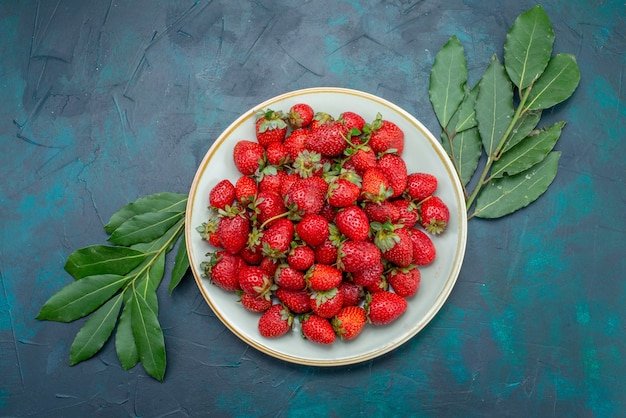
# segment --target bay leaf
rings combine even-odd
[[[162,192],[142,197],[134,201],[129,203],[112,215],[109,221],[104,228],[107,233],[111,234],[123,223],[134,216],[150,212],[178,212],[185,211],[188,196],[184,194],[166,192]]]
[[[61,322],[70,322],[87,315],[99,307],[108,300],[120,289],[128,282],[128,278],[124,276],[112,274],[103,274],[85,277],[80,280],[75,281],[64,287],[50,298],[42,307],[36,319],[43,320],[49,320]]]
[[[492,156],[508,127],[511,122],[514,113],[513,104],[513,92],[512,85],[503,67],[494,54],[487,69],[479,82],[479,90],[475,108],[479,131],[484,150],[488,156]]]
[[[478,125],[475,116],[475,106],[479,88],[478,85],[466,92],[463,101],[459,107],[457,112],[455,124],[455,132],[462,132]]]
[[[102,274],[110,274],[125,275],[147,258],[148,255],[138,250],[120,246],[100,245],[93,245],[74,251],[68,258],[64,267],[66,271],[76,279],[80,279],[84,277]]]
[[[128,288],[124,293],[124,307],[118,322],[115,338],[115,344],[116,352],[122,366],[126,370],[128,370],[135,366],[139,361],[139,357],[133,334],[131,321],[132,319],[132,289]]]
[[[445,133],[443,134],[444,138],[442,142],[443,147],[450,156],[456,168],[463,185],[467,185],[473,176],[475,172],[482,154],[482,146],[477,126],[457,133],[452,140],[452,148],[450,148],[450,142],[445,137]]]
[[[550,60],[555,36],[550,20],[541,5],[537,5],[517,17],[507,34],[504,46],[504,62],[506,70],[512,82],[521,90],[526,88],[543,73]]]
[[[140,293],[133,291],[132,298],[132,309],[131,322],[133,335],[137,348],[140,360],[147,373],[158,381],[163,381],[166,365],[166,356],[163,332],[159,323],[157,316]]]
[[[505,152],[529,135],[530,135],[532,130],[536,128],[541,118],[542,112],[541,110],[536,110],[534,111],[528,111],[522,114],[515,124],[511,134],[501,152],[501,153]]]
[[[553,151],[540,163],[525,171],[512,176],[507,176],[491,180],[479,193],[472,216],[483,218],[499,218],[514,212],[532,203],[544,193],[555,178],[561,153],[557,151]]]
[[[555,124],[529,136],[502,155],[500,159],[494,162],[491,171],[491,177],[496,178],[502,177],[505,175],[513,175],[528,169],[534,165],[542,161],[554,147],[561,134],[565,122],[559,122]]]
[[[90,358],[98,352],[110,337],[117,321],[122,304],[123,294],[119,293],[118,295],[112,298],[98,309],[91,315],[77,334],[70,349],[70,358],[69,362],[70,366]]]
[[[129,247],[146,253],[148,253],[163,251],[169,252],[178,238],[184,230],[184,215],[162,235],[151,241],[147,242],[134,244]]]
[[[530,110],[547,109],[565,100],[571,96],[578,86],[580,79],[580,70],[574,56],[570,54],[561,53],[552,57],[545,71],[533,85],[526,103],[525,107]]]
[[[190,266],[189,261],[186,243],[184,236],[180,241],[178,250],[176,254],[175,261],[171,274],[171,279],[168,290],[170,294],[179,284]]]
[[[109,238],[110,242],[120,245],[131,245],[145,242],[149,242],[162,236],[173,225],[177,222],[184,216],[184,212],[148,212],[133,217],[127,220],[114,231]]]
[[[464,51],[460,41],[456,36],[452,36],[440,50],[436,55],[430,74],[429,91],[430,100],[434,111],[442,127],[447,127],[448,123],[462,101],[465,95],[464,88],[468,78],[466,61]]]

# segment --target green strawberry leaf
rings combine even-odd
[[[533,85],[526,103],[526,108],[532,110],[547,109],[565,100],[571,96],[578,86],[580,79],[580,71],[578,65],[574,56],[570,54],[559,54],[552,57],[546,69],[540,78]]]
[[[430,73],[429,95],[432,106],[442,127],[447,127],[450,120],[462,101],[465,95],[464,88],[468,78],[466,61],[463,48],[459,40],[456,36],[452,36],[436,55],[434,63]]]
[[[500,63],[495,54],[479,83],[479,90],[476,102],[476,117],[480,135],[485,152],[488,156],[492,156],[509,125],[513,117],[514,112],[513,105],[513,92],[512,85],[506,74],[504,68]]]
[[[518,16],[507,34],[504,46],[504,61],[506,70],[513,83],[521,90],[531,85],[544,71],[550,59],[555,36],[550,20],[540,4]]]
[[[527,206],[538,198],[544,193],[555,178],[561,153],[557,151],[553,151],[540,163],[527,170],[512,176],[507,176],[491,180],[480,192],[476,201],[476,205],[472,215],[481,218],[497,218],[507,215]]]
[[[534,165],[542,161],[554,147],[566,122],[558,122],[558,123],[527,137],[512,148],[507,152],[503,154],[501,158],[492,165],[491,177],[496,179],[505,175],[513,175],[528,169]]]
[[[83,317],[92,312],[108,300],[129,281],[128,277],[112,274],[103,274],[99,275],[89,276],[73,282],[63,288],[49,299],[42,307],[36,319],[63,322],[70,322]]]
[[[176,286],[181,282],[183,277],[190,267],[186,243],[184,237],[181,240],[176,256],[174,265],[171,274],[171,279],[170,284],[168,288],[170,295]]]
[[[543,113],[539,110],[537,111],[529,111],[520,116],[514,126],[511,134],[501,152],[504,153],[525,138],[531,134],[538,124]]]
[[[104,228],[107,233],[111,234],[122,224],[134,216],[150,212],[178,212],[185,211],[187,202],[187,195],[183,194],[165,192],[150,195],[140,198],[126,205],[116,213],[112,215],[108,223]]]
[[[164,235],[170,228],[183,217],[184,212],[148,212],[130,218],[117,228],[110,236],[109,241],[119,245],[130,245],[149,242]]]
[[[65,265],[65,270],[76,279],[102,274],[110,274],[125,275],[146,259],[147,254],[137,250],[118,246],[98,245],[94,245],[74,251],[68,258]]]
[[[156,314],[151,308],[149,304],[146,300],[139,292],[133,291],[131,299],[132,306],[131,325],[134,338],[141,363],[147,373],[158,381],[163,381],[166,365],[166,354],[163,333]]]
[[[99,351],[110,337],[117,321],[120,310],[122,306],[123,293],[119,293],[116,297],[112,298],[93,313],[77,334],[70,349],[70,366],[92,357]]]
[[[135,366],[139,361],[139,357],[132,330],[131,318],[132,314],[132,305],[131,303],[132,291],[128,290],[124,293],[125,299],[125,304],[117,326],[115,338],[115,344],[116,352],[122,366],[126,370],[128,370]]]

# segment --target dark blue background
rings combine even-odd
[[[546,113],[542,124],[569,121],[556,147],[562,154],[558,176],[547,193],[526,209],[497,221],[470,220],[467,256],[458,281],[447,303],[429,326],[404,346],[378,359],[348,367],[325,369],[286,364],[248,347],[226,329],[207,306],[189,273],[171,297],[162,285],[159,320],[164,329],[168,360],[164,384],[151,379],[139,365],[127,373],[120,366],[111,340],[95,358],[68,368],[69,347],[82,322],[59,324],[34,320],[43,302],[72,280],[62,268],[71,251],[106,240],[102,227],[115,210],[141,196],[162,191],[187,193],[199,162],[219,133],[244,111],[279,93],[312,86],[341,86],[372,92],[405,108],[437,134],[439,129],[428,99],[427,84],[435,53],[455,33],[466,48],[471,84],[477,81],[495,52],[501,57],[506,32],[517,16],[537,3],[528,0],[368,1],[0,1],[0,165],[4,178],[0,186],[0,416],[376,416],[385,415],[461,416],[619,416],[626,408],[623,379],[626,374],[625,260],[625,118],[626,8],[622,0],[543,1],[556,33],[555,51],[576,54],[583,77],[574,97]]]

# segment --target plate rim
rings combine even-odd
[[[190,187],[185,215],[185,243],[191,268],[196,284],[204,299],[214,313],[226,327],[242,341],[267,355],[293,364],[328,367],[342,366],[356,364],[382,356],[401,346],[414,337],[426,327],[438,313],[447,300],[457,281],[465,256],[467,240],[467,216],[464,199],[460,199],[457,212],[458,226],[458,237],[453,266],[441,290],[426,313],[414,327],[399,338],[366,353],[334,360],[321,360],[295,356],[275,350],[239,332],[222,314],[210,298],[203,284],[204,278],[199,274],[192,249],[192,234],[196,231],[191,220],[199,183],[214,153],[232,132],[254,115],[257,110],[268,108],[273,104],[291,98],[310,94],[329,93],[358,96],[383,105],[394,110],[417,128],[428,141],[440,158],[449,176],[453,180],[452,185],[456,199],[463,196],[463,189],[452,162],[440,143],[421,121],[401,107],[379,96],[355,89],[339,87],[312,87],[287,92],[268,99],[244,112],[223,130],[206,152],[197,169]]]

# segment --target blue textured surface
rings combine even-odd
[[[466,260],[457,284],[445,306],[427,328],[402,347],[378,359],[350,367],[323,369],[287,364],[249,348],[227,330],[212,313],[189,275],[171,297],[162,288],[159,319],[164,329],[169,363],[164,384],[149,378],[140,366],[123,372],[111,342],[93,359],[68,368],[69,347],[82,321],[66,325],[34,320],[43,302],[72,280],[62,268],[72,250],[106,240],[102,227],[114,210],[141,196],[160,191],[187,192],[200,159],[220,132],[244,111],[266,99],[289,90],[317,86],[342,86],[377,94],[409,110],[435,132],[439,130],[427,94],[428,77],[435,53],[453,33],[464,43],[472,83],[477,81],[493,53],[501,54],[504,37],[515,16],[536,4],[531,1],[274,1],[57,1],[0,1],[0,165],[5,178],[0,187],[0,416],[408,416],[621,416],[626,409],[623,378],[626,374],[626,322],[625,121],[626,7],[623,1],[543,1],[556,33],[555,51],[576,54],[583,77],[574,97],[545,114],[544,122],[569,121],[556,147],[562,152],[558,176],[548,192],[529,208],[497,221],[471,220]]]

